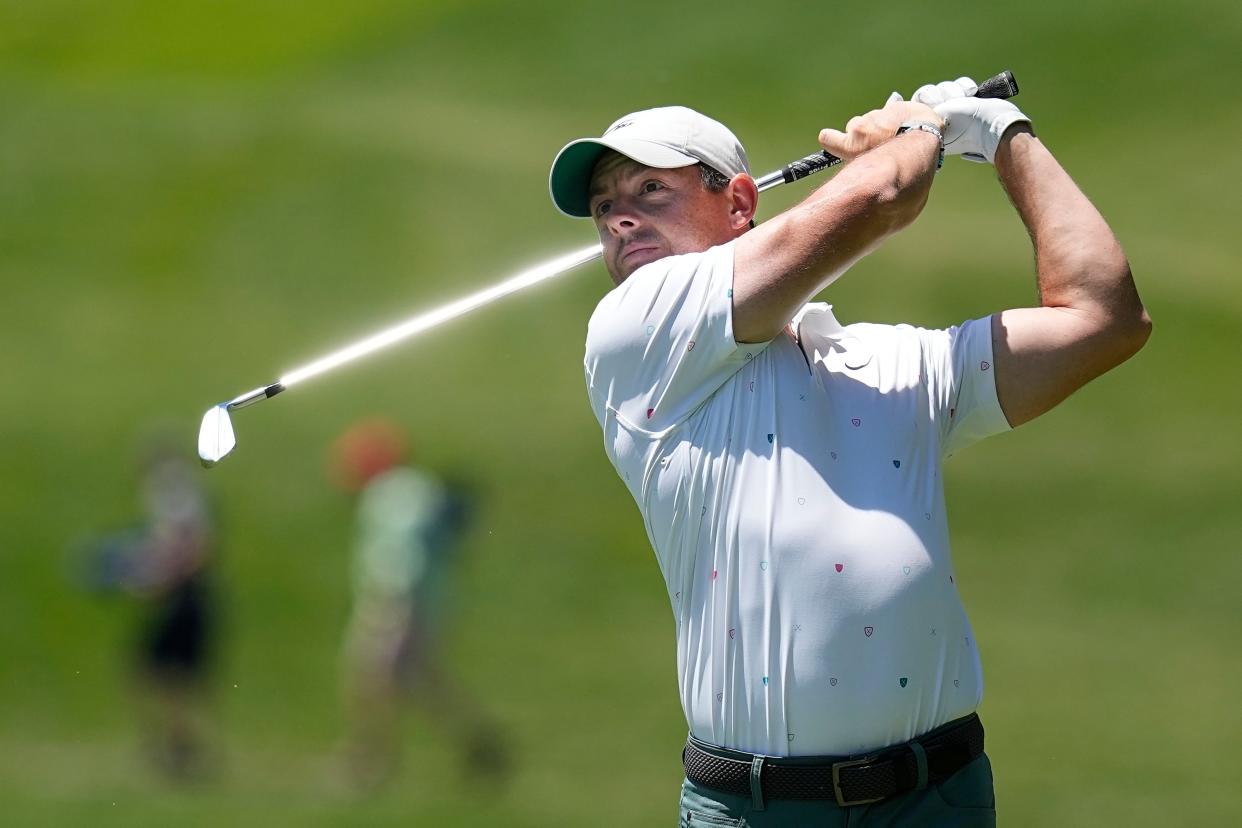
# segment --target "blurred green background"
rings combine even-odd
[[[1047,417],[956,457],[947,470],[955,557],[989,681],[983,706],[1003,825],[1239,825],[1242,543],[1237,200],[1242,109],[1228,83],[1241,77],[1242,7],[1233,0],[1112,3],[1062,0],[997,7],[901,0],[855,8],[774,0],[761,4],[532,2],[92,2],[0,0],[0,345],[6,377],[0,392],[0,808],[6,825],[672,825],[685,729],[676,691],[672,616],[635,507],[606,460],[581,379],[585,320],[610,283],[598,265],[544,285],[236,417],[239,450],[206,478],[223,516],[227,634],[213,703],[226,755],[218,777],[187,787],[168,786],[140,761],[124,656],[140,607],[80,593],[65,575],[68,546],[137,515],[133,453],[142,431],[161,422],[179,430],[191,452],[202,410],[374,329],[594,240],[589,224],[560,218],[546,198],[546,168],[560,145],[639,107],[685,102],[732,125],[761,173],[813,149],[816,132],[924,82],[1012,68],[1039,133],[1102,210],[1125,245],[1156,331],[1145,351]],[[367,798],[337,785],[334,752],[340,738],[339,645],[349,606],[350,506],[324,476],[325,447],[355,417],[380,411],[409,426],[423,463],[471,479],[484,495],[459,575],[447,641],[452,668],[508,727],[519,767],[504,791],[463,780],[449,736],[417,713],[406,722],[408,754],[394,785]],[[1034,300],[1031,256],[1023,229],[988,169],[950,160],[920,221],[828,291],[840,318],[941,326]],[[764,196],[768,216],[808,192],[799,184]]]

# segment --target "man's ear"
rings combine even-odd
[[[758,192],[756,185],[752,177],[744,173],[740,173],[731,179],[725,191],[727,196],[730,210],[729,217],[730,225],[735,232],[741,232],[753,225],[754,216],[757,210]]]

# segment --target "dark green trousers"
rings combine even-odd
[[[750,798],[721,793],[685,780],[682,786],[679,827],[698,828],[714,826],[734,826],[738,828],[910,828],[994,828],[996,822],[993,783],[990,762],[984,753],[946,780],[878,803],[841,808],[830,800],[773,800],[765,802],[761,811]]]

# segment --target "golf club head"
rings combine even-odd
[[[236,442],[227,403],[221,403],[206,411],[201,424],[198,440],[198,452],[203,466],[209,468],[231,452]]]

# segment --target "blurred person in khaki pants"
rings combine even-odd
[[[401,429],[386,419],[372,418],[354,423],[334,444],[331,457],[332,473],[339,488],[358,497],[352,566],[354,604],[343,647],[343,685],[348,732],[343,756],[350,783],[361,790],[375,787],[390,779],[400,759],[400,704],[410,698],[446,728],[461,747],[467,775],[502,776],[509,763],[497,727],[470,696],[445,672],[440,647],[447,578],[469,518],[470,499],[464,490],[408,463],[408,444]]]

